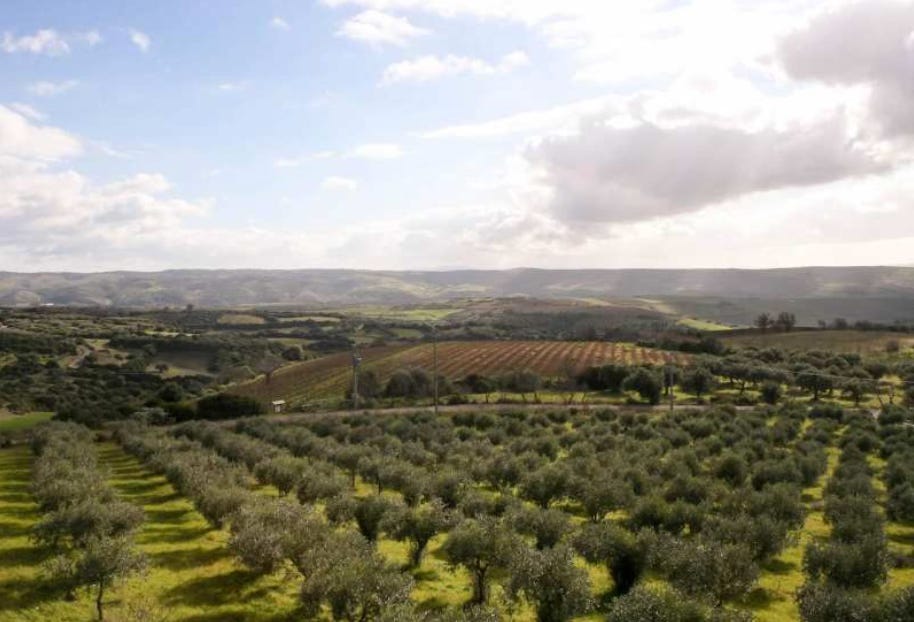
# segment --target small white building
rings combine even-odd
[[[285,411],[286,405],[286,400],[275,400],[271,402],[272,413],[281,413]]]

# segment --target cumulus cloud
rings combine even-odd
[[[427,35],[429,31],[414,25],[406,18],[394,16],[377,10],[368,10],[357,14],[346,21],[337,32],[338,35],[353,40],[375,45],[381,45],[385,44],[403,47],[409,44],[415,38]]]
[[[100,33],[96,30],[63,34],[54,29],[41,29],[30,35],[18,36],[11,32],[5,32],[0,40],[0,50],[10,54],[21,53],[27,53],[50,56],[61,56],[71,53],[71,44],[80,44],[93,47],[101,43],[103,39]]]
[[[151,48],[151,38],[145,33],[136,29],[129,29],[129,36],[132,43],[141,51],[145,53]]]
[[[110,242],[123,248],[136,235],[166,234],[189,218],[205,213],[206,203],[186,201],[169,196],[171,188],[167,180],[159,174],[140,174],[107,184],[96,184],[76,171],[57,167],[83,152],[83,142],[62,129],[38,124],[16,110],[0,105],[0,255],[16,254],[36,261],[50,255],[66,256],[70,253],[92,253],[95,248]]]
[[[18,160],[29,159],[44,162],[58,160],[76,155],[82,152],[82,144],[77,138],[58,128],[34,124],[23,114],[0,104],[0,157],[14,158]]]
[[[324,179],[321,184],[322,189],[330,191],[338,191],[351,192],[357,190],[359,185],[357,180],[351,178],[339,176],[331,176]]]
[[[33,121],[39,121],[44,119],[45,115],[29,105],[18,102],[9,104],[9,108]]]
[[[10,32],[5,32],[0,43],[0,49],[8,53],[24,53],[41,54],[51,56],[58,56],[70,53],[70,47],[65,38],[54,29],[42,29],[31,35],[16,36]]]
[[[527,151],[527,158],[541,170],[542,179],[551,194],[549,209],[560,221],[577,224],[634,222],[693,211],[744,194],[782,188],[814,185],[884,170],[885,166],[849,139],[843,118],[836,116],[811,125],[754,131],[703,124],[663,127],[644,122],[629,127],[618,127],[595,121],[585,124],[577,135],[547,139]]]
[[[442,77],[465,74],[476,75],[491,75],[508,73],[529,63],[527,55],[521,51],[514,51],[502,57],[499,61],[492,63],[481,59],[454,55],[447,55],[443,57],[428,55],[411,60],[403,61],[389,65],[384,71],[381,82],[386,85],[402,82],[424,82],[434,80]]]
[[[802,80],[813,80],[836,85],[865,85],[870,87],[870,113],[887,136],[914,133],[914,96],[911,89],[911,78],[914,73],[914,3],[876,0],[839,5],[812,18],[804,27],[785,38],[779,45],[779,57],[789,77]]]
[[[66,80],[59,82],[41,81],[32,83],[27,86],[27,90],[30,94],[42,97],[46,97],[58,95],[66,92],[78,86],[79,82],[76,80]]]

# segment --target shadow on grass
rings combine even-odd
[[[165,594],[166,602],[177,603],[198,607],[215,606],[237,602],[244,589],[261,577],[258,573],[245,569],[237,569],[223,574],[191,580],[173,588]],[[249,601],[254,600],[269,591],[262,589],[262,593],[244,593],[244,600]],[[224,552],[218,552],[224,556]]]
[[[251,611],[222,611],[192,615],[182,618],[182,622],[250,622],[254,621],[261,622],[296,622],[307,619],[302,612],[297,609],[289,612],[273,615],[258,615],[252,616]]]
[[[888,539],[891,543],[908,546],[914,545],[914,531],[906,533],[891,533],[888,537]]]
[[[798,569],[798,565],[794,562],[790,562],[779,559],[774,559],[763,564],[762,569],[767,572],[776,575],[787,575],[793,573]]]
[[[0,551],[0,567],[5,568],[13,566],[33,566],[41,564],[48,556],[44,550],[36,546],[26,545],[26,546],[6,548]]]
[[[157,523],[175,525],[180,525],[184,523],[187,516],[193,510],[189,508],[165,509],[159,509],[152,507],[143,507],[148,521]]]
[[[36,579],[24,581],[20,578],[8,581],[0,582],[0,594],[4,594],[0,601],[0,612],[22,612],[39,605],[61,599],[63,594],[48,581],[43,579]]]
[[[181,527],[177,528],[167,528],[153,531],[151,530],[143,533],[143,542],[149,544],[176,544],[198,540],[203,537],[211,531],[209,527],[195,528],[188,528]]]
[[[154,566],[177,570],[205,566],[230,557],[229,553],[222,548],[204,550],[193,548],[159,552],[149,554],[150,560]]]
[[[162,487],[161,481],[119,481],[116,485],[122,495],[138,497],[145,496],[153,496],[150,494]]]
[[[756,610],[760,610],[768,608],[775,600],[770,592],[763,588],[757,587],[748,593],[740,602],[747,607]]]

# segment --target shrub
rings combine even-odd
[[[197,402],[196,413],[198,418],[211,420],[218,419],[228,419],[260,414],[264,413],[264,406],[254,398],[224,393],[202,398]]]

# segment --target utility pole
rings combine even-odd
[[[354,349],[352,356],[353,378],[353,389],[352,393],[353,405],[353,410],[357,410],[359,405],[359,397],[358,386],[359,370],[362,359],[357,349]]]
[[[433,323],[432,327],[433,341],[433,371],[434,379],[433,377],[434,397],[434,412],[437,417],[438,414],[439,400],[438,371],[438,360],[437,337],[437,328]]]

